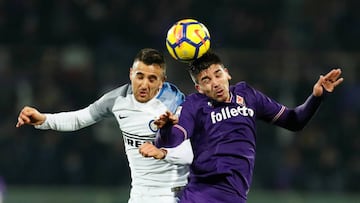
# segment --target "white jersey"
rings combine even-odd
[[[174,112],[179,104],[184,100],[184,95],[172,84],[165,82],[159,93],[151,100],[145,103],[141,103],[136,100],[132,92],[130,84],[125,85],[111,91],[104,95],[99,99],[85,108],[77,111],[57,113],[53,114],[46,114],[47,119],[42,125],[34,126],[39,129],[51,129],[61,131],[74,131],[93,124],[109,116],[114,116],[118,122],[119,126],[125,145],[125,149],[131,170],[132,186],[132,190],[139,188],[165,188],[170,191],[173,187],[185,186],[187,182],[188,170],[188,166],[191,162],[193,157],[190,142],[185,143],[178,148],[168,150],[167,157],[163,160],[159,160],[152,158],[145,158],[138,152],[138,147],[145,142],[153,142],[156,136],[157,128],[153,123],[156,118],[167,110]]]

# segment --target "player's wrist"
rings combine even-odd
[[[161,155],[160,159],[165,159],[165,158],[167,154],[167,150],[163,148],[160,148],[161,153],[162,151],[162,157]]]

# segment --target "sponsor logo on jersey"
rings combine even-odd
[[[147,142],[149,142],[153,143],[152,141],[148,140],[143,140],[131,138],[124,136],[123,139],[124,137],[124,142],[126,145],[130,145],[130,146],[138,148],[138,147]]]
[[[123,131],[122,134],[123,134],[123,138],[125,145],[127,145],[138,148],[141,145],[147,142],[149,142],[153,143],[153,142],[155,138],[155,134],[146,135],[142,136],[137,135],[128,133]]]
[[[123,119],[128,117],[126,116],[121,116],[119,113],[119,117],[118,115],[119,119]]]
[[[253,117],[254,115],[254,110],[251,109],[244,106],[230,107],[229,106],[221,108],[220,112],[217,112],[217,113],[213,111],[210,113],[212,123],[214,124],[230,118],[240,116],[244,116],[249,117],[247,116]]]

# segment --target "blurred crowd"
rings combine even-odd
[[[0,93],[0,175],[8,185],[97,185],[111,186],[128,185],[130,177],[121,134],[114,119],[109,119],[90,127],[74,132],[40,131],[28,126],[19,129],[15,128],[19,111],[25,105],[33,106],[44,112],[56,112],[73,110],[85,107],[101,96],[106,91],[128,82],[128,71],[134,56],[140,48],[151,47],[164,51],[168,60],[168,79],[176,84],[187,94],[195,91],[186,71],[186,64],[171,59],[165,49],[165,37],[167,29],[177,20],[188,17],[197,19],[207,26],[212,37],[211,46],[220,53],[232,74],[234,82],[245,80],[276,100],[291,107],[300,104],[310,95],[313,85],[320,75],[335,67],[342,67],[345,82],[333,94],[328,96],[317,114],[302,132],[293,133],[262,123],[258,126],[257,148],[258,152],[254,177],[254,188],[277,190],[289,190],[355,192],[360,191],[360,52],[360,23],[359,2],[347,0],[292,1],[288,0],[215,0],[211,1],[199,0],[162,0],[156,1],[134,0],[4,0],[0,2]]]

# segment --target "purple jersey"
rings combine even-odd
[[[256,90],[247,85],[244,81],[234,86],[230,86],[231,102],[227,103],[223,102],[217,102],[202,94],[192,94],[187,97],[179,110],[179,123],[171,128],[161,129],[161,136],[157,141],[157,146],[175,146],[185,138],[190,138],[193,147],[194,159],[191,167],[191,171],[188,185],[180,202],[245,202],[252,180],[253,171],[255,160],[256,142],[256,120],[260,119],[266,122],[273,123],[284,127],[287,125],[293,126],[304,125],[310,118],[316,110],[320,102],[308,102],[309,104],[299,107],[298,109],[290,110]]]

